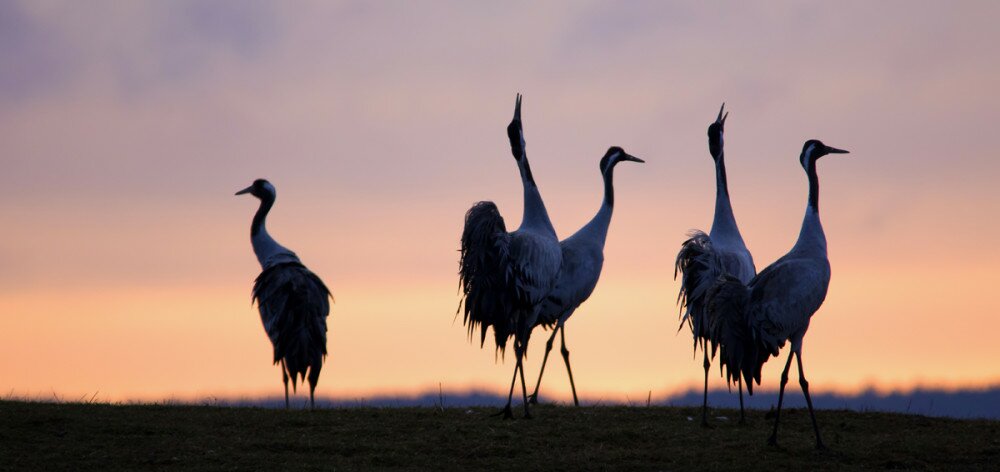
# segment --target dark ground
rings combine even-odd
[[[713,426],[707,430],[698,425],[699,409],[684,407],[568,407],[545,405],[535,408],[534,419],[506,421],[491,417],[492,408],[341,408],[312,411],[200,406],[78,404],[0,401],[0,470],[304,470],[433,469],[580,470],[616,468],[634,470],[830,470],[853,469],[958,470],[1000,470],[1000,421],[960,420],[896,414],[822,410],[817,414],[828,451],[816,451],[808,411],[797,409],[783,411],[778,449],[766,446],[771,424],[762,411],[750,411],[747,426],[737,425],[738,411],[714,410]]]

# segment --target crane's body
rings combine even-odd
[[[812,316],[820,307],[825,300],[831,276],[831,271],[827,253],[825,235],[817,212],[810,207],[806,212],[797,242],[788,253],[766,268],[748,284],[751,294],[751,321],[761,336],[761,340],[773,355],[777,355],[779,348],[784,346],[786,340],[790,341],[794,352],[800,352],[803,338]],[[759,383],[759,372],[755,372],[756,379]]]
[[[618,147],[611,147],[599,163],[604,185],[604,197],[601,205],[595,216],[585,225],[570,237],[560,242],[562,262],[555,285],[542,302],[539,317],[534,324],[552,327],[552,332],[546,344],[546,349],[535,390],[528,398],[533,402],[537,402],[538,391],[547,360],[557,333],[561,333],[562,346],[561,351],[569,375],[575,406],[579,404],[569,360],[569,353],[565,341],[565,323],[578,307],[589,298],[596,286],[600,276],[604,260],[604,248],[614,207],[613,173],[615,165],[624,161],[644,162],[628,154]]]
[[[463,291],[464,321],[471,336],[479,328],[482,347],[489,326],[493,328],[497,349],[503,352],[509,338],[514,337],[516,364],[507,403],[502,413],[505,418],[512,418],[511,405],[514,387],[520,373],[526,418],[530,417],[522,362],[532,328],[538,318],[541,302],[552,289],[562,261],[562,256],[557,237],[530,169],[526,153],[520,114],[521,99],[519,94],[516,104],[514,117],[507,129],[513,156],[517,162],[524,192],[524,209],[520,228],[508,233],[505,224],[494,202],[477,202],[466,214],[462,238],[460,269],[460,285]]]
[[[285,389],[285,405],[289,406],[288,382],[291,378],[293,390],[297,389],[297,381],[308,379],[310,387],[310,405],[314,408],[314,393],[327,351],[326,345],[327,319],[330,309],[330,292],[321,279],[309,270],[292,251],[279,244],[268,234],[265,224],[266,217],[274,203],[277,194],[272,184],[260,178],[254,184],[236,194],[250,193],[262,201],[251,225],[251,242],[262,271],[256,279],[252,292],[253,299],[257,304],[263,326],[273,348],[273,363],[281,365],[282,377]]]
[[[848,152],[827,146],[815,139],[805,142],[800,161],[809,178],[809,201],[797,241],[789,252],[764,269],[747,284],[732,277],[723,277],[707,294],[707,315],[713,336],[718,339],[722,347],[721,357],[726,365],[728,381],[744,381],[752,395],[753,383],[760,383],[762,367],[771,356],[777,356],[787,340],[791,342],[790,353],[782,374],[774,428],[768,443],[776,445],[776,437],[784,391],[793,357],[797,355],[800,384],[809,408],[818,448],[824,448],[820,435],[802,366],[801,352],[804,338],[812,317],[825,300],[831,276],[826,237],[819,217],[818,200],[819,191],[816,161],[826,154]]]
[[[721,107],[716,121],[709,126],[708,132],[710,153],[715,164],[716,176],[716,198],[713,222],[709,234],[694,230],[689,235],[689,239],[684,242],[675,262],[675,279],[678,272],[682,274],[681,287],[678,300],[681,304],[681,326],[688,324],[692,332],[695,350],[701,347],[703,354],[704,381],[702,425],[707,427],[707,398],[709,370],[719,342],[711,336],[705,313],[705,295],[720,276],[729,275],[747,284],[755,275],[754,262],[737,225],[730,200],[724,156],[723,126],[728,115]],[[741,422],[745,421],[743,407],[742,386],[738,386],[741,410]]]

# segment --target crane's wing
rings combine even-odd
[[[464,310],[463,324],[468,327],[470,339],[476,330],[480,331],[481,347],[485,342],[487,330],[491,325],[494,329],[498,349],[503,350],[511,329],[512,306],[509,297],[510,290],[507,275],[509,263],[511,239],[501,215],[493,202],[483,201],[473,205],[466,214],[461,243],[459,267],[459,280],[462,297],[458,311]]]
[[[320,278],[299,262],[288,262],[270,266],[257,277],[253,288],[252,297],[256,301],[265,330],[274,348],[274,363],[284,360],[288,372],[292,377],[294,387],[296,375],[304,377],[309,368],[319,369],[327,352],[326,346],[327,320],[330,309],[330,292]]]
[[[827,291],[829,280],[829,262],[808,258],[800,258],[785,256],[766,268],[751,281],[750,317],[751,325],[774,356],[788,339],[808,326],[812,314],[821,306]]]
[[[726,248],[721,248],[715,244],[715,254],[719,261],[719,265],[723,273],[735,277],[745,284],[748,284],[756,274],[755,266],[751,254],[746,249],[736,250],[730,250]]]
[[[812,314],[821,306],[826,294],[830,277],[829,261],[786,255],[760,272],[748,285],[750,291],[746,316],[753,340],[753,353],[747,355],[753,365],[744,365],[744,369],[750,369],[749,375],[759,383],[763,364],[772,356],[777,356],[787,340],[795,336],[801,336],[808,326]]]
[[[468,327],[470,338],[478,328],[482,347],[484,343],[487,329],[493,327],[497,348],[503,353],[508,338],[518,329],[527,329],[535,321],[524,318],[525,314],[532,314],[532,308],[543,300],[554,284],[562,258],[558,243],[554,238],[525,230],[508,233],[503,219],[493,202],[478,202],[467,212],[463,231],[460,264],[460,285],[463,295],[459,310],[464,306],[464,324]]]
[[[716,255],[709,235],[699,230],[693,230],[688,234],[689,238],[682,245],[675,262],[675,280],[679,272],[681,276],[681,285],[677,300],[680,306],[681,323],[678,329],[687,323],[691,329],[695,339],[695,348],[697,348],[699,338],[707,338],[708,334],[703,315],[706,293],[713,286],[720,275],[724,274],[720,259]]]
[[[554,235],[528,230],[522,228],[511,234],[507,276],[513,308],[509,335],[515,335],[523,344],[523,348],[526,353],[531,330],[538,322],[542,302],[549,295],[556,283],[562,260],[562,251]]]
[[[756,342],[750,330],[747,318],[750,296],[750,289],[735,276],[723,275],[708,290],[705,297],[705,316],[713,346],[713,356],[716,343],[721,347],[719,352],[721,364],[725,369],[726,380],[731,384],[741,375],[745,376],[748,392],[752,394],[751,370],[746,368],[754,364],[748,360],[756,359]]]
[[[550,293],[556,281],[562,261],[562,250],[557,240],[549,236],[532,231],[520,230],[511,234],[510,245],[510,254],[508,270],[508,279],[511,283],[515,302],[519,308],[528,308],[538,304]]]

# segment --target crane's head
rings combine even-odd
[[[513,157],[520,162],[525,154],[525,144],[520,114],[522,96],[517,94],[516,99],[514,115],[510,123],[507,128],[507,132]]]
[[[826,145],[818,140],[812,139],[805,142],[800,157],[800,162],[804,169],[808,170],[811,163],[828,154],[844,154],[849,153],[849,151],[831,147]]]
[[[240,195],[249,193],[254,196],[262,200],[267,199],[274,199],[276,195],[276,191],[274,186],[271,183],[264,179],[256,179],[251,186],[248,187],[235,193],[235,195]]]
[[[728,116],[728,112],[723,113],[725,103],[721,105],[717,119],[708,128],[708,137],[710,153],[714,161],[717,160],[722,153],[723,147],[723,142],[724,124]]]
[[[600,162],[600,167],[601,173],[606,175],[618,162],[629,161],[643,163],[646,161],[628,154],[620,147],[614,146],[609,148],[605,155],[602,158]]]

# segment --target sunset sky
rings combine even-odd
[[[250,247],[249,226],[258,201],[233,194],[261,176],[275,184],[279,196],[268,223],[270,233],[327,282],[337,300],[329,321],[329,352],[317,395],[341,398],[473,387],[504,393],[514,364],[467,340],[458,308],[457,260],[464,213],[477,200],[495,200],[511,229],[519,225],[522,189],[505,134],[517,92],[524,94],[523,121],[532,169],[560,237],[569,236],[594,214],[603,196],[597,162],[609,146],[618,144],[647,163],[621,165],[616,173],[616,204],[602,277],[593,295],[567,323],[566,334],[579,393],[593,399],[677,392],[700,385],[703,373],[687,328],[679,333],[673,261],[687,230],[711,224],[715,187],[705,132],[723,101],[727,102],[726,153],[734,211],[759,270],[782,255],[795,243],[806,202],[807,180],[797,158],[804,141],[813,137],[852,153],[820,160],[821,206],[833,275],[826,303],[813,318],[802,354],[814,390],[907,389],[918,386],[975,387],[1000,383],[999,275],[1000,154],[997,150],[1000,2],[512,2],[0,1],[0,326],[0,394],[73,398],[93,394],[108,401],[251,397],[280,393],[280,375],[249,292],[259,267]],[[570,387],[557,356],[542,391],[566,400]],[[538,331],[529,350],[528,377],[536,376],[547,333]],[[782,362],[773,359],[764,371],[764,387],[776,388]]]

